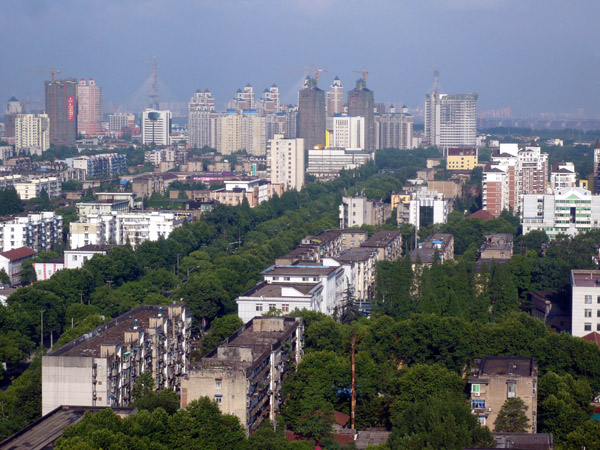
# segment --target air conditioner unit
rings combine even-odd
[[[487,408],[487,411],[490,412],[492,411],[492,408]]]
[[[478,392],[473,392],[473,396],[478,397],[480,396],[480,393]]]

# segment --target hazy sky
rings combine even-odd
[[[143,95],[142,87],[149,73],[148,59],[159,54],[158,72],[161,83],[161,101],[188,101],[196,88],[210,88],[220,109],[238,88],[250,82],[258,93],[275,81],[286,102],[294,102],[302,73],[280,69],[317,64],[329,71],[320,75],[320,88],[327,89],[336,74],[348,90],[359,75],[351,71],[365,66],[369,70],[368,85],[375,93],[376,101],[422,106],[425,93],[431,88],[433,66],[440,67],[442,91],[449,93],[478,92],[480,110],[509,106],[517,113],[542,112],[571,112],[582,107],[587,114],[600,114],[600,0],[103,0],[0,0],[0,105],[2,110],[9,96],[42,98],[44,76],[27,70],[59,68],[64,76],[94,78],[103,88],[104,102],[122,103]]]

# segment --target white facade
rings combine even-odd
[[[572,336],[582,337],[592,332],[600,332],[600,271],[596,270],[571,270],[572,300]]]
[[[52,260],[48,261],[36,263],[33,264],[36,275],[36,281],[44,281],[49,279],[57,272],[65,268],[64,261],[62,260],[58,260],[56,261]]]
[[[92,259],[94,255],[106,255],[107,253],[113,246],[107,245],[103,246],[95,245],[88,245],[80,248],[69,250],[65,250],[64,255],[64,267],[67,269],[78,269],[83,267],[86,261]]]
[[[182,225],[183,219],[171,212],[129,213],[122,213],[114,212],[110,214],[101,214],[89,215],[85,221],[71,222],[70,227],[70,249],[76,249],[88,245],[105,245],[110,244],[123,245],[130,243],[134,248],[146,240],[156,241],[161,237],[167,238],[174,229]]]
[[[286,314],[297,309],[305,308],[332,316],[336,308],[340,306],[343,300],[344,282],[344,269],[339,266],[313,266],[292,265],[288,266],[272,266],[262,272],[265,281],[236,299],[238,306],[238,315],[245,323],[257,316],[262,315],[272,310],[278,310]]]
[[[152,109],[147,109],[143,112],[142,119],[142,143],[145,145],[152,145],[167,146],[171,143],[170,139],[171,123],[172,115],[171,111],[165,110],[161,111]]]
[[[449,211],[449,201],[440,193],[432,191],[418,191],[412,194],[409,206],[409,223],[417,228],[431,224],[442,224],[447,223]],[[426,211],[430,216],[424,217],[422,211]]]
[[[335,116],[333,119],[333,147],[336,147],[352,149],[365,149],[365,118],[358,116]]]
[[[216,148],[216,120],[213,120],[216,116],[214,105],[215,105],[215,100],[210,91],[207,89],[203,91],[197,90],[190,100],[188,107],[188,143],[191,147],[202,148],[206,146]]]
[[[51,211],[36,213],[31,213],[26,216],[16,217],[0,224],[0,243],[2,247],[2,251],[7,251],[23,247],[28,247],[38,252],[52,250],[57,242],[62,239],[62,234],[63,218]]]
[[[323,149],[308,149],[308,166],[306,172],[313,175],[318,178],[330,179],[337,177],[342,170],[350,170],[355,169],[365,164],[374,157],[374,153],[357,150],[349,150],[342,148],[335,148],[327,147]]]
[[[476,147],[477,125],[476,107],[478,95],[473,93],[465,94],[442,94],[434,90],[426,95],[425,106],[425,136],[429,145],[445,149],[452,147]]]
[[[269,141],[267,151],[267,170],[270,175],[271,184],[283,184],[285,190],[295,190],[300,191],[304,184],[305,167],[304,166],[304,138],[287,139],[279,134]]]
[[[545,231],[550,238],[554,238],[558,234],[565,234],[573,236],[580,232],[600,227],[600,196],[592,195],[591,192],[582,188],[573,187],[560,189],[548,194],[538,195],[523,195],[521,220],[523,228],[523,235],[533,230]]]
[[[576,187],[576,180],[577,176],[573,162],[561,162],[553,165],[550,175],[550,185],[553,190],[572,187]]]
[[[329,118],[337,114],[341,114],[343,111],[343,87],[338,77],[336,76],[326,96],[326,113]]]
[[[135,126],[135,118],[134,114],[124,113],[109,114],[109,131],[120,131],[124,128],[131,127]]]
[[[15,148],[17,152],[26,152],[33,155],[34,154],[40,155],[50,147],[49,132],[49,117],[45,114],[18,114],[15,119]]]
[[[26,201],[39,196],[43,188],[51,199],[61,196],[61,182],[55,177],[47,177],[45,178],[34,178],[27,181],[19,181],[14,183],[15,189],[21,200]]]
[[[386,203],[368,200],[366,197],[342,197],[342,203],[338,206],[340,225],[340,229],[355,227],[359,227],[363,225],[382,225],[391,215],[391,205]]]

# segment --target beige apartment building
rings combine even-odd
[[[294,138],[286,139],[282,134],[276,134],[273,139],[270,139],[267,146],[267,170],[270,175],[271,184],[283,184],[286,190],[295,190],[300,191],[304,184],[305,167],[304,158],[304,139],[300,138]]]
[[[216,402],[223,413],[236,415],[249,434],[257,430],[265,419],[270,419],[275,424],[275,417],[282,403],[281,388],[284,377],[297,366],[301,359],[303,351],[302,338],[304,332],[301,318],[285,317],[255,317],[198,362],[193,363],[182,382],[181,408],[185,408],[192,401],[206,395]]]
[[[475,366],[472,370],[472,375],[468,380],[471,392],[471,405],[472,413],[478,417],[480,424],[488,427],[493,432],[495,428],[495,422],[499,412],[506,400],[510,398],[521,398],[527,407],[525,413],[529,421],[528,431],[536,434],[537,426],[537,394],[538,368],[533,358],[529,357],[501,357],[493,356],[477,360]]]

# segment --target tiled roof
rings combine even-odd
[[[30,248],[26,247],[21,247],[19,248],[0,253],[0,255],[6,258],[11,261],[15,261],[32,256],[36,254],[36,252]]]
[[[494,217],[489,211],[482,209],[481,209],[469,215],[469,218],[475,218],[483,220],[490,220],[494,219]]]

